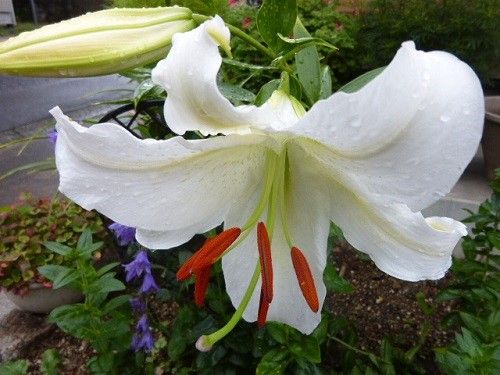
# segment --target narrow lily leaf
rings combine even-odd
[[[331,71],[329,67],[330,66],[323,66],[321,70],[321,86],[320,90],[319,99],[325,99],[331,96],[332,92],[332,80]]]
[[[62,22],[46,26],[34,31],[23,33],[0,44],[0,73],[18,75],[41,76],[87,76],[109,74],[154,62],[165,56],[170,45],[174,33],[187,31],[195,27],[190,9],[175,7],[158,8],[128,9],[109,9],[87,14]]]
[[[252,64],[247,63],[231,59],[225,58],[223,58],[223,63],[244,69],[255,70],[257,71],[262,70],[277,70],[277,68],[276,67],[268,66],[264,66]]]
[[[297,73],[298,73],[299,80],[304,89],[305,93],[312,104],[317,101],[319,97],[321,88],[321,70],[318,52],[316,46],[311,45],[296,53],[295,57]],[[296,41],[310,38],[310,35],[299,19],[297,18],[294,29],[294,37],[299,38]]]
[[[381,73],[386,67],[380,67],[375,69],[374,69],[363,74],[359,76],[350,82],[341,87],[339,90],[348,93],[352,93],[357,91],[363,87]]]
[[[45,160],[31,163],[12,169],[8,171],[4,174],[0,176],[0,181],[13,175],[20,172],[28,172],[26,173],[37,172],[47,170],[55,170],[56,168],[55,161],[54,157],[50,157]]]
[[[165,90],[161,86],[157,85],[150,80],[152,79],[146,79],[138,85],[134,92],[133,96],[134,106],[136,107],[142,101],[148,99],[154,99],[165,98]]]
[[[291,35],[294,27],[297,16],[297,7],[296,0],[264,0],[264,1],[257,15],[257,26],[260,34],[269,47],[275,51],[280,51],[285,44],[279,37],[278,34],[287,35]]]
[[[274,91],[278,89],[279,86],[281,81],[279,79],[275,79],[270,81],[263,85],[258,93],[254,102],[255,105],[259,106],[261,105],[269,99]]]
[[[257,96],[250,91],[238,86],[224,83],[218,85],[219,89],[224,96],[231,101],[248,102],[253,102]]]

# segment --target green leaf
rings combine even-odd
[[[58,368],[61,363],[61,357],[58,351],[54,349],[47,349],[42,355],[42,362],[40,368],[43,375],[58,375]]]
[[[134,92],[133,97],[134,106],[136,107],[141,101],[149,99],[159,99],[164,97],[165,90],[161,87],[152,82],[151,79],[146,79],[139,84],[136,88]]]
[[[218,87],[222,94],[228,99],[232,101],[249,102],[253,102],[256,97],[253,93],[243,88],[238,86],[225,83],[220,83]]]
[[[125,289],[125,285],[120,281],[114,278],[110,277],[106,277],[106,275],[104,275],[97,280],[92,283],[90,287],[98,293],[103,293],[103,294],[112,292],[117,291],[123,290]]]
[[[266,324],[266,328],[267,332],[271,335],[271,337],[279,343],[281,344],[285,344],[287,339],[287,327],[283,324],[272,322],[270,322]]]
[[[340,276],[338,274],[333,264],[327,264],[324,272],[323,277],[327,290],[332,293],[346,293],[353,292],[354,288],[351,283],[346,280]]]
[[[58,265],[44,265],[46,266],[42,266],[38,267],[38,272],[51,281],[53,281],[60,275],[58,274],[67,273],[72,270],[71,269],[67,267]]]
[[[109,313],[113,311],[119,307],[129,302],[132,297],[131,295],[121,295],[114,298],[113,298],[106,303],[103,309],[103,313],[105,314]]]
[[[92,245],[93,242],[92,237],[92,233],[89,229],[85,229],[80,236],[78,241],[77,244],[77,250],[82,250],[87,248]]]
[[[259,71],[270,70],[278,70],[276,67],[268,66],[257,65],[243,62],[232,59],[227,58],[223,58],[223,63],[244,69]]]
[[[89,359],[87,365],[92,375],[93,374],[113,374],[114,357],[114,353],[103,353]]]
[[[300,340],[289,344],[289,349],[297,358],[301,358],[305,359],[310,362],[315,363],[321,363],[321,354],[319,344],[317,339],[314,336],[302,335],[301,336]]]
[[[284,373],[288,364],[288,353],[283,347],[278,349],[273,349],[269,351],[263,356],[258,365],[256,369],[256,375],[279,375]]]
[[[311,103],[315,103],[319,99],[321,88],[321,70],[319,54],[315,45],[311,45],[296,53],[295,57],[297,73],[301,84],[305,92]],[[310,35],[299,19],[297,17],[293,32],[295,38],[299,38],[310,37]]]
[[[291,35],[297,18],[297,7],[296,0],[264,0],[257,15],[257,26],[262,39],[266,42],[269,47],[275,51],[280,51],[285,44],[279,37],[278,33],[286,36]]]
[[[28,368],[28,363],[26,360],[22,359],[18,360],[9,362],[1,363],[0,366],[0,374],[3,375],[23,375],[27,374]]]
[[[254,102],[255,105],[259,106],[265,103],[271,96],[274,91],[277,90],[280,84],[280,80],[279,79],[275,79],[270,81],[263,85],[258,93]]]
[[[44,243],[44,246],[51,251],[52,251],[61,255],[66,256],[72,253],[74,251],[71,247],[61,244],[57,242],[48,241]]]
[[[117,266],[120,265],[120,262],[112,262],[114,263],[110,263],[100,268],[97,272],[97,276],[101,276],[105,274]]]
[[[331,72],[329,66],[323,66],[321,70],[321,85],[319,99],[325,99],[331,96],[332,94],[332,77]]]
[[[79,274],[77,270],[69,269],[67,269],[67,270],[59,272],[53,281],[53,287],[54,289],[58,289],[67,285],[78,279],[80,275]]]
[[[381,73],[386,67],[379,67],[363,74],[340,88],[339,90],[348,93],[352,93],[357,91],[363,87],[371,81]]]

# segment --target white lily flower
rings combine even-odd
[[[444,217],[424,218],[420,211],[449,192],[475,153],[482,131],[484,104],[480,81],[467,65],[446,52],[418,52],[412,42],[404,43],[392,61],[382,73],[360,90],[350,94],[339,92],[317,103],[306,113],[297,101],[279,90],[262,106],[233,106],[218,90],[216,76],[221,64],[218,46],[228,47],[230,35],[222,20],[216,17],[191,31],[175,35],[170,53],[153,71],[153,80],[166,89],[165,117],[171,129],[180,134],[193,130],[217,136],[202,140],[187,140],[177,137],[162,141],[137,139],[116,124],[100,124],[85,128],[72,121],[57,108],[51,111],[57,122],[58,137],[56,156],[61,191],[86,209],[96,209],[116,221],[137,228],[137,240],[148,248],[170,248],[184,243],[195,234],[204,232],[222,223],[228,230],[205,247],[212,263],[224,251],[222,262],[227,291],[238,313],[250,322],[261,318],[286,323],[307,334],[317,326],[326,292],[322,279],[330,220],[341,227],[347,240],[357,249],[369,255],[381,270],[397,278],[412,281],[441,278],[450,266],[452,249],[467,230],[460,222]],[[194,258],[184,271],[205,280]],[[203,348],[209,348],[220,336],[200,338]],[[259,258],[265,281],[261,286]]]

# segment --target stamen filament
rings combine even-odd
[[[267,158],[266,162],[267,166],[265,186],[259,201],[257,205],[245,224],[242,227],[242,231],[252,228],[255,224],[260,218],[266,206],[273,185],[274,177],[276,169],[276,162],[277,156],[269,149],[266,154]]]
[[[278,169],[281,173],[277,189],[279,192],[279,201],[281,217],[281,221],[283,233],[286,241],[290,248],[292,248],[294,243],[293,239],[288,229],[287,221],[286,204],[285,200],[286,176],[287,167],[286,163],[287,159],[287,152],[286,148],[280,155],[278,163]]]
[[[273,273],[271,251],[271,246],[269,238],[266,227],[263,222],[259,222],[257,228],[257,242],[259,254],[261,268],[262,278],[262,293],[267,303],[271,303],[273,298]]]
[[[319,309],[319,301],[317,291],[312,273],[309,265],[304,255],[301,250],[296,247],[292,247],[291,252],[291,256],[293,265],[296,273],[297,279],[303,295],[306,301],[310,308],[313,312],[317,312]]]
[[[203,343],[210,347],[214,345],[218,341],[226,336],[234,328],[241,318],[249,303],[255,289],[257,283],[259,279],[261,271],[259,262],[257,262],[256,266],[248,287],[242,299],[240,304],[235,312],[229,321],[222,328],[215,332],[209,335],[203,336]]]
[[[203,307],[204,305],[206,292],[208,288],[209,284],[210,277],[211,271],[211,265],[201,269],[195,272],[195,285],[194,296],[195,304],[199,307]]]

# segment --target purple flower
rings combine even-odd
[[[144,276],[143,282],[139,290],[141,294],[142,293],[146,293],[155,292],[159,290],[160,289],[156,283],[151,273],[146,273]]]
[[[142,274],[151,276],[151,265],[148,258],[146,251],[142,250],[143,251],[138,252],[135,257],[133,261],[129,263],[124,265],[126,273],[126,281],[129,282],[134,279],[139,278]]]
[[[132,347],[136,352],[140,350],[147,352],[151,351],[154,346],[154,340],[151,329],[150,329],[148,320],[146,314],[143,314],[137,323],[135,333],[132,339],[132,344],[131,342]]]
[[[143,298],[137,297],[130,299],[130,304],[132,308],[133,311],[138,314],[140,313],[144,313],[146,310],[146,305],[142,299]]]
[[[135,228],[129,227],[118,223],[114,223],[108,226],[108,227],[115,235],[117,239],[120,246],[127,246],[132,242],[135,240],[135,236],[136,230]]]
[[[55,128],[48,131],[47,132],[47,137],[50,142],[55,145],[57,140],[58,134],[57,130]]]

